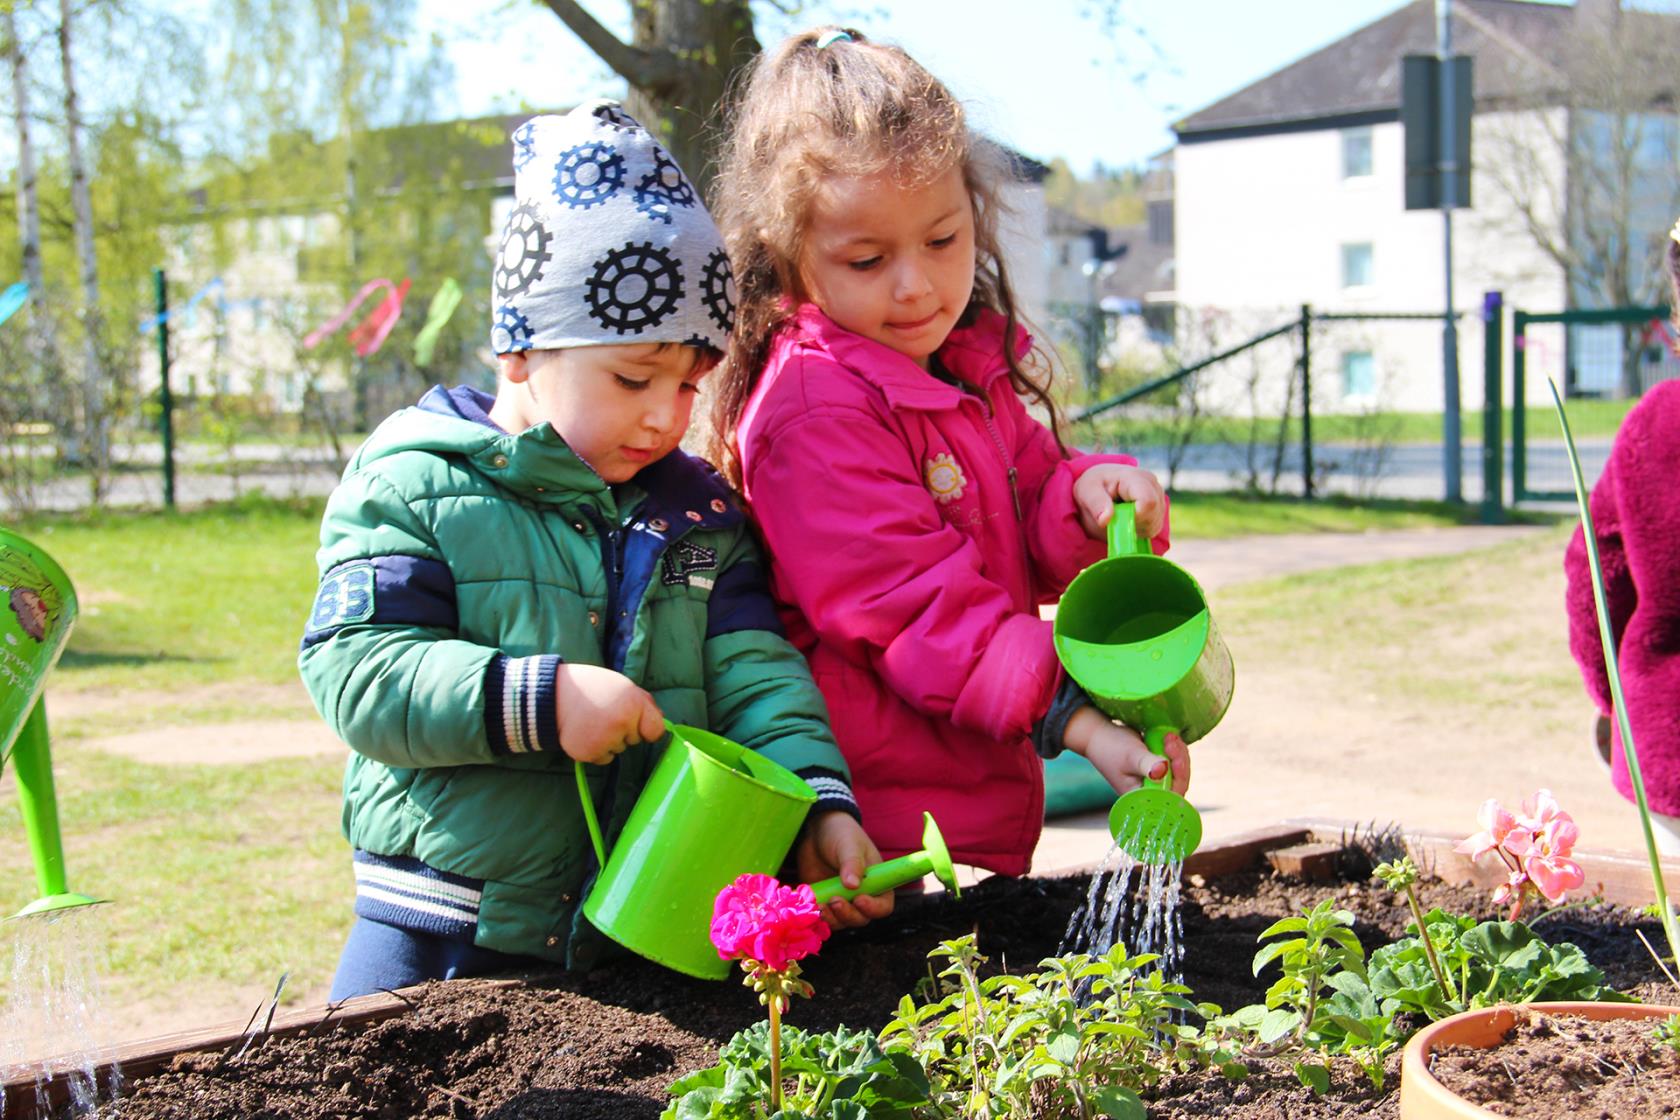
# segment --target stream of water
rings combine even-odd
[[[48,1077],[62,1071],[68,1084],[70,1115],[79,1115],[117,1097],[119,1076],[109,1048],[97,1040],[112,1038],[104,1013],[99,980],[103,958],[99,907],[82,907],[7,922],[0,926],[12,944],[12,963],[8,984],[0,1001],[0,1082],[14,1082],[33,1075],[37,1103],[46,1104]],[[0,1096],[0,1120],[6,1115],[6,1103]]]
[[[1170,980],[1179,977],[1183,954],[1180,897],[1183,860],[1140,863],[1116,844],[1093,873],[1085,902],[1072,916],[1058,953],[1081,952],[1097,956],[1122,943],[1129,954],[1156,953],[1161,957],[1155,964]]]

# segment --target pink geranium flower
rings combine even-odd
[[[721,958],[754,960],[770,971],[785,971],[790,963],[817,951],[830,932],[808,884],[789,888],[768,875],[744,875],[718,893],[715,903],[710,937]]]
[[[1551,902],[1555,903],[1561,900],[1564,894],[1583,885],[1585,878],[1583,867],[1569,858],[1580,831],[1568,814],[1559,812],[1535,838],[1535,842],[1523,859],[1523,868],[1538,891]]]
[[[1497,854],[1509,870],[1508,878],[1495,890],[1492,900],[1495,905],[1511,904],[1510,920],[1518,919],[1531,889],[1554,904],[1585,882],[1584,870],[1570,857],[1580,831],[1570,815],[1562,809],[1550,789],[1541,789],[1523,803],[1521,816],[1514,815],[1491,799],[1484,803],[1477,817],[1484,829],[1457,845],[1454,850],[1469,855],[1473,862],[1491,852]]]
[[[1504,808],[1495,799],[1488,799],[1478,812],[1478,821],[1483,827],[1483,831],[1472,835],[1455,847],[1455,851],[1469,855],[1472,861],[1476,861],[1489,852],[1502,848],[1512,849],[1519,848],[1526,850],[1528,843],[1528,830],[1519,822],[1517,817]]]

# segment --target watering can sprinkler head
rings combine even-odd
[[[866,870],[857,888],[847,888],[838,876],[812,884],[813,895],[820,905],[837,898],[849,900],[861,895],[881,894],[933,874],[955,897],[960,898],[960,888],[947,846],[931,814],[924,812],[923,850],[874,865]]]

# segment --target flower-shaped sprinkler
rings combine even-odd
[[[1149,541],[1137,539],[1133,504],[1117,503],[1108,527],[1109,557],[1084,570],[1070,585],[1058,605],[1054,627],[1054,643],[1063,667],[1107,715],[1142,733],[1150,750],[1163,756],[1165,735],[1176,733],[1188,744],[1201,738],[1218,723],[1229,706],[1235,681],[1232,662],[1198,583],[1177,564],[1153,554]],[[1140,862],[1158,864],[1181,861],[1198,847],[1202,833],[1201,817],[1184,797],[1170,790],[1171,773],[1119,798],[1110,811],[1110,831],[1119,847]]]
[[[59,659],[77,615],[77,598],[67,575],[46,553],[14,533],[0,527],[0,595],[5,596],[5,609],[0,610],[0,768],[10,763],[16,779],[21,814],[32,855],[40,897],[20,910],[16,918],[87,905],[102,901],[68,891],[52,770],[43,693],[46,677]]]
[[[916,881],[932,873],[955,897],[960,898],[960,888],[956,880],[954,867],[945,842],[931,814],[924,812],[923,850],[870,866],[864,873],[857,888],[847,888],[838,876],[812,884],[812,891],[818,904],[825,904],[835,898],[851,899],[861,895],[879,894]]]

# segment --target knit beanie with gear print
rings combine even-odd
[[[495,354],[609,344],[680,343],[723,351],[734,319],[734,285],[722,238],[694,188],[671,156],[615,102],[597,100],[565,114],[536,116],[512,132],[516,204],[508,218],[493,267],[491,345]]]

